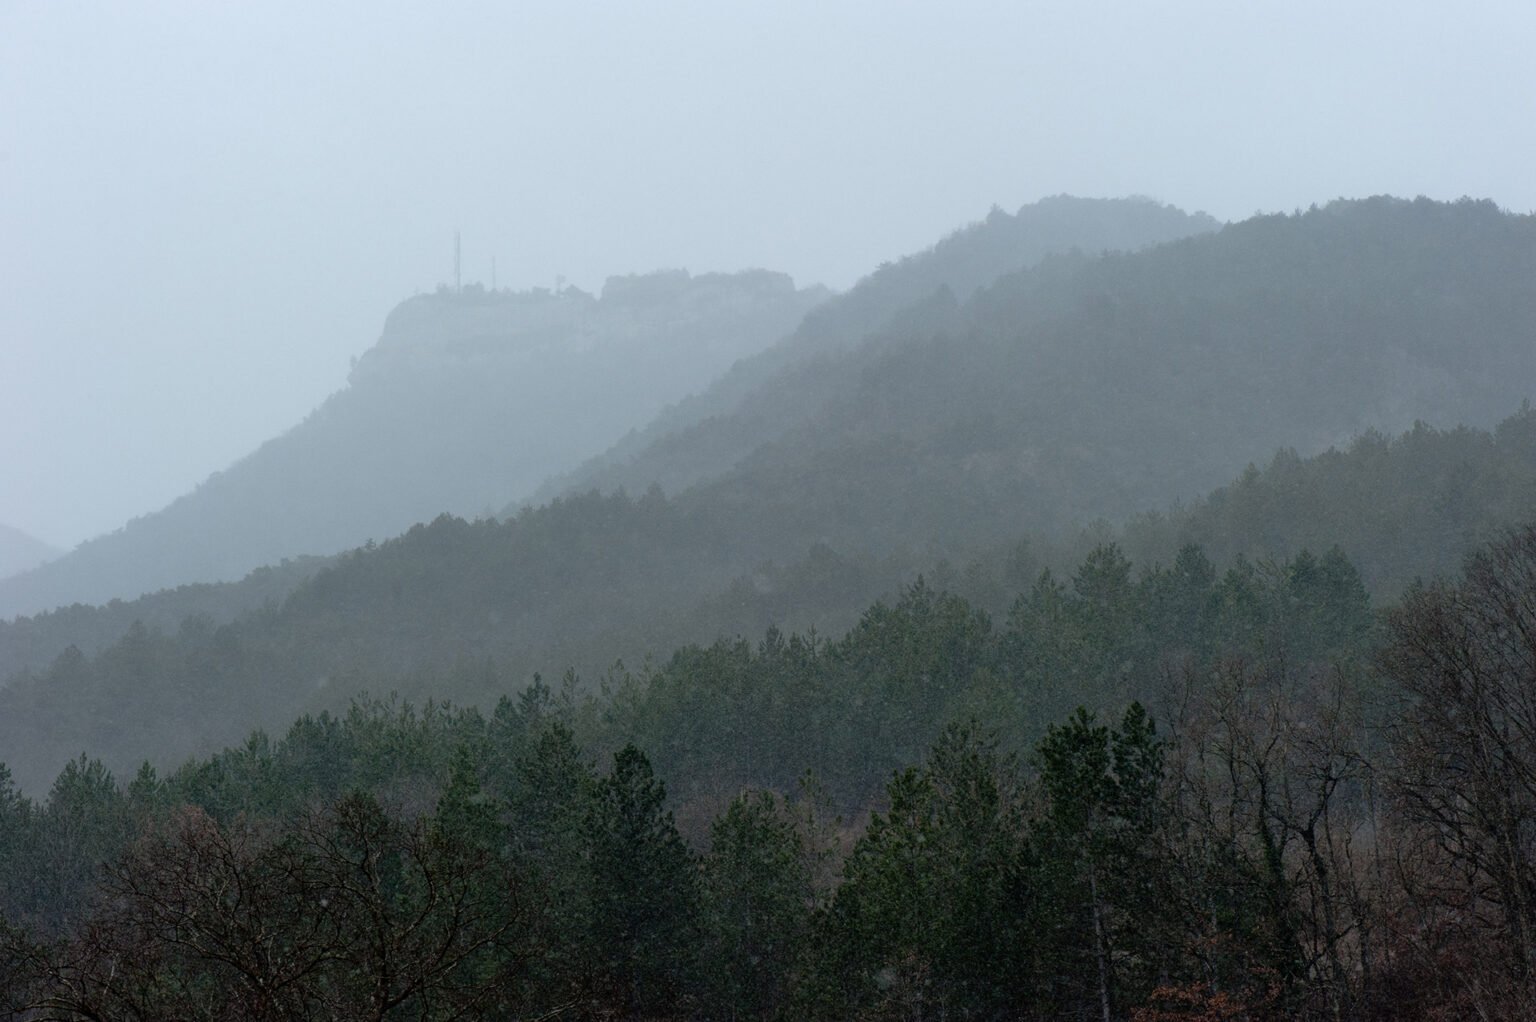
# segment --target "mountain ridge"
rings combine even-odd
[[[487,512],[533,489],[545,476],[599,449],[666,403],[712,379],[739,356],[760,349],[785,333],[828,294],[820,287],[796,288],[789,277],[764,271],[698,275],[670,271],[610,279],[599,297],[573,289],[514,293],[473,287],[408,298],[387,316],[381,340],[357,360],[348,383],[298,423],[163,508],[85,544],[49,566],[0,583],[0,617],[82,602],[100,602],[184,584],[231,579],[286,558],[328,554],[403,531],[444,511],[467,515]]]
[[[64,744],[126,756],[190,752],[301,712],[335,706],[362,687],[475,702],[517,690],[535,672],[574,671],[599,685],[616,657],[633,664],[688,643],[776,627],[840,629],[850,612],[919,571],[944,567],[955,584],[992,593],[981,606],[1005,608],[1043,558],[1083,536],[1115,539],[1112,526],[1082,527],[1200,497],[1203,478],[1229,489],[1168,530],[1125,534],[1166,559],[1183,536],[1224,538],[1230,556],[1289,556],[1282,544],[1354,541],[1297,528],[1292,520],[1359,521],[1383,535],[1426,536],[1449,552],[1536,513],[1531,414],[1523,411],[1493,433],[1452,427],[1519,405],[1536,373],[1536,299],[1528,285],[1536,265],[1536,218],[1511,216],[1487,205],[1371,200],[1267,219],[1130,254],[1056,256],[961,300],[937,292],[908,304],[928,312],[825,357],[820,371],[837,399],[751,451],[732,471],[667,497],[657,486],[636,497],[588,492],[524,510],[505,521],[442,518],[338,558],[278,603],[220,625],[194,618],[173,637],[139,627],[92,658],[77,651],[0,689],[0,759],[27,760],[30,778]],[[1446,437],[1411,435],[1381,458],[1370,441],[1315,470],[1291,471],[1276,448],[1310,454],[1360,424],[1359,436],[1412,406],[1443,411]],[[1384,560],[1378,543],[1360,572],[1397,587],[1444,562]],[[1270,461],[1258,484],[1242,483],[1246,464]],[[124,734],[126,709],[148,717]]]

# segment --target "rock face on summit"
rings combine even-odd
[[[348,383],[299,424],[168,506],[34,571],[0,582],[0,616],[30,613],[75,602],[102,602],[184,583],[228,579],[295,555],[330,553],[393,535],[445,512],[470,516],[526,498],[549,474],[567,470],[722,373],[737,359],[759,351],[792,330],[828,293],[819,287],[798,289],[786,275],[763,271],[698,275],[671,271],[610,279],[597,297],[575,289],[515,293],[471,288],[409,298],[389,315],[379,342],[357,361]]]

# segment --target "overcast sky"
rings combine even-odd
[[[680,266],[696,272],[766,266],[843,289],[881,261],[925,246],[997,204],[1010,210],[1048,194],[1145,195],[1228,219],[1367,193],[1489,197],[1521,213],[1536,208],[1536,4],[1508,3],[1189,2],[671,3],[121,3],[0,2],[0,521],[66,546],[157,508],[292,424],[344,382],[351,358],[369,347],[394,303],[451,278],[453,229],[462,230],[465,276],[520,288],[567,281],[594,291],[608,274]]]

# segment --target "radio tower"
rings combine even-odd
[[[456,228],[455,235],[454,268],[455,280],[455,294],[462,294],[461,272],[460,233]]]

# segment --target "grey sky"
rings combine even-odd
[[[843,288],[880,261],[923,246],[964,222],[1050,194],[1146,195],[1228,219],[1366,193],[1489,197],[1520,212],[1536,208],[1536,4],[1300,2],[814,3],[133,4],[0,1],[0,520],[65,546],[155,509],[297,420],[344,381],[350,358],[368,348],[392,304],[451,276],[453,228],[463,230],[466,280],[488,280],[494,255],[501,286],[550,286],[557,275],[594,290],[607,274],[679,266],[698,271],[764,266]]]

